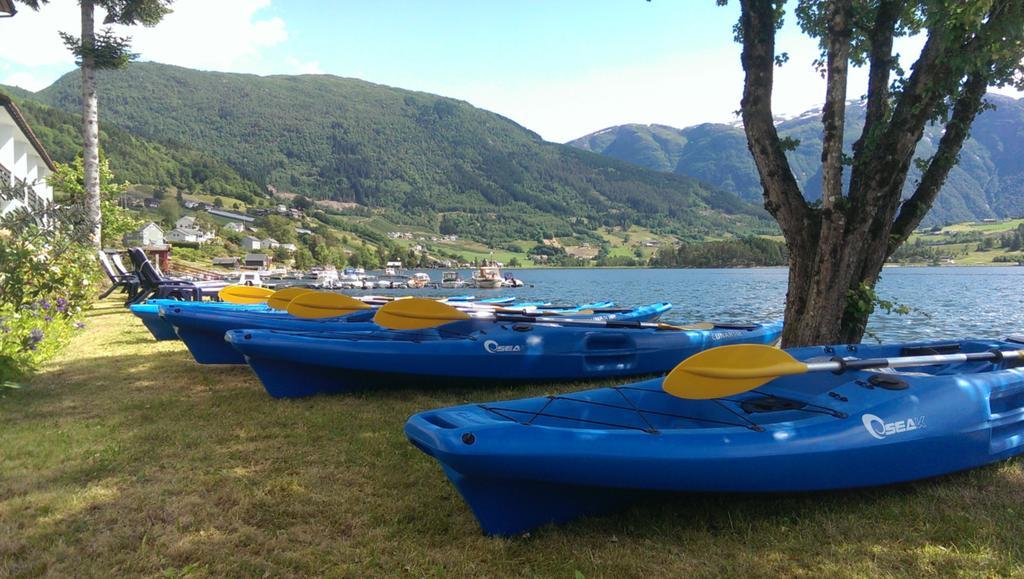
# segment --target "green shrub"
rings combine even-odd
[[[94,296],[98,270],[94,249],[79,242],[85,221],[81,211],[75,208],[61,208],[52,204],[33,212],[17,209],[0,218],[0,384],[22,378],[36,369],[43,362],[58,352],[66,343],[82,310],[88,307]],[[0,200],[12,193],[2,190]]]
[[[64,347],[74,331],[83,325],[76,320],[76,315],[70,310],[69,303],[62,297],[53,301],[45,300],[30,303],[18,308],[7,305],[0,306],[0,384],[8,383],[22,378],[34,371],[44,362],[55,355]]]

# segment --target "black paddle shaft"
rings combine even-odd
[[[833,371],[838,373],[848,370],[862,370],[882,368],[895,368],[967,362],[990,361],[1001,362],[1005,359],[1020,359],[1024,357],[1021,350],[1009,351],[992,350],[986,352],[915,356],[891,358],[881,358],[858,360],[849,360],[835,359],[830,362],[821,364],[835,364]]]

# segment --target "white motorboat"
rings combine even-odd
[[[476,273],[472,277],[475,287],[486,289],[496,289],[504,286],[504,282],[499,267],[486,265],[480,267]]]
[[[407,282],[408,287],[413,288],[423,288],[430,284],[431,280],[428,274],[421,272],[416,272],[410,277]]]
[[[466,281],[459,276],[459,272],[455,271],[445,271],[442,275],[441,288],[454,289],[461,288],[467,286]]]

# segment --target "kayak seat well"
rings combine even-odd
[[[989,397],[990,418],[993,424],[991,432],[990,447],[990,453],[996,454],[1016,448],[1024,444],[1024,387],[1016,387],[993,391]]]
[[[587,335],[584,341],[584,366],[593,371],[601,371],[610,367],[625,369],[633,368],[637,361],[637,350],[635,338],[627,333],[614,333],[597,332]]]

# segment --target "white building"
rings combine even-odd
[[[7,187],[15,188],[18,194],[16,198],[0,200],[0,215],[22,207],[38,210],[53,200],[52,188],[46,183],[46,179],[55,169],[53,162],[27,123],[16,105],[5,94],[0,94],[0,181]]]
[[[246,236],[241,239],[243,249],[247,252],[252,252],[262,249],[261,243],[259,239],[252,236]]]
[[[145,247],[161,246],[165,244],[164,232],[155,222],[150,222],[139,229],[126,235],[123,240],[125,246],[130,247],[138,246]]]
[[[240,233],[245,231],[245,225],[239,222],[229,222],[222,227],[231,231]]]
[[[209,233],[196,229],[188,229],[179,227],[166,234],[166,240],[171,242],[184,243],[190,243],[203,244],[213,239],[215,236]]]
[[[281,244],[273,238],[269,237],[260,241],[260,248],[266,250],[270,250],[277,249]]]
[[[181,216],[175,223],[175,228],[180,229],[193,230],[198,228],[196,224],[196,219],[192,216]]]

